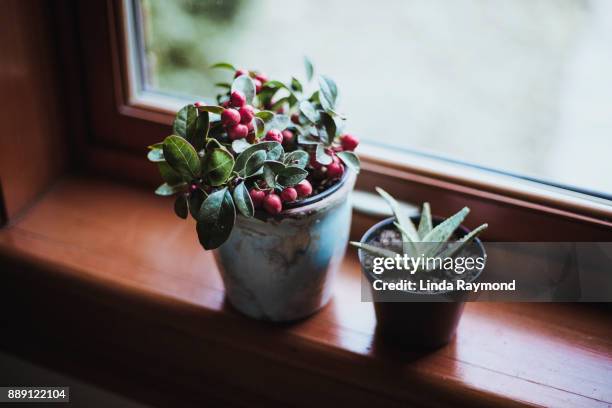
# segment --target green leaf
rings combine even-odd
[[[307,80],[310,82],[312,80],[314,73],[314,67],[310,59],[306,56],[304,56],[304,62]]]
[[[283,161],[285,165],[291,166],[295,166],[303,168],[307,165],[309,161],[309,157],[308,153],[302,150],[296,150],[285,154]]]
[[[318,122],[319,120],[319,115],[315,108],[314,108],[313,104],[306,100],[304,100],[300,102],[299,107],[300,112],[313,124]]]
[[[323,165],[327,165],[331,164],[333,160],[332,156],[326,153],[325,150],[325,146],[321,144],[317,144],[315,155],[316,159],[317,162]]]
[[[163,149],[161,148],[157,148],[150,150],[147,155],[147,159],[152,162],[164,162],[165,160],[163,154]]]
[[[324,143],[329,146],[333,141],[336,136],[337,131],[337,127],[336,123],[334,119],[331,115],[326,112],[320,112],[320,121],[325,129],[325,138],[322,136],[321,138]]]
[[[245,177],[250,177],[256,174],[263,166],[266,159],[266,152],[262,150],[254,151],[253,154],[248,158],[243,171],[242,170],[239,174]]]
[[[205,192],[199,188],[190,193],[189,200],[189,209],[191,214],[193,218],[197,219],[198,214],[203,202],[207,196]]]
[[[283,88],[287,89],[287,86],[283,83],[279,81],[275,80],[271,80],[271,81],[266,82],[264,86],[268,88],[274,89],[275,88]]]
[[[213,138],[209,138],[206,142],[206,146],[205,147],[206,151],[208,151],[212,150],[216,148],[223,148],[223,146],[217,139]]]
[[[192,144],[196,132],[197,110],[192,104],[189,104],[180,109],[177,113],[173,123],[173,134],[178,135],[186,139]]]
[[[255,116],[261,119],[265,122],[269,121],[274,118],[275,115],[274,112],[265,110],[263,111],[261,111],[255,114]]]
[[[288,166],[279,172],[277,176],[277,182],[283,186],[286,187],[294,186],[302,181],[307,177],[308,173],[307,171],[299,167],[293,166]]]
[[[198,220],[196,228],[201,245],[206,249],[213,249],[217,248],[226,241],[230,234],[234,224],[236,215],[233,200],[227,188],[224,188],[209,195],[204,201],[198,213]]]
[[[211,69],[219,68],[234,71],[238,70],[231,64],[226,62],[219,62],[210,66]]]
[[[256,92],[255,85],[252,79],[247,75],[241,75],[234,80],[231,87],[231,92],[238,91],[242,92],[245,95],[247,104],[252,104]]]
[[[292,123],[289,116],[282,114],[275,114],[273,118],[268,122],[266,124],[266,131],[267,131],[271,129],[277,129],[281,131],[286,129],[287,127],[291,126]]]
[[[297,78],[293,77],[292,76],[291,83],[291,87],[293,91],[300,92],[300,93],[303,92],[303,87],[299,80]]]
[[[249,193],[243,181],[236,186],[233,192],[233,199],[236,207],[238,211],[242,214],[247,217],[252,217],[254,214],[254,207]]]
[[[222,106],[210,105],[204,105],[197,108],[201,111],[203,111],[217,114],[221,114],[224,110],[226,108],[220,107]]]
[[[433,227],[432,222],[431,211],[430,206],[428,202],[424,202],[421,213],[420,221],[418,227],[418,234],[420,238],[422,238],[431,231]]]
[[[360,169],[360,161],[357,155],[354,153],[350,151],[343,151],[336,154],[342,161],[346,166],[357,173],[359,173]]]
[[[238,154],[242,152],[248,148],[252,145],[249,143],[244,139],[237,139],[232,142],[232,150],[236,153]]]
[[[181,218],[186,219],[189,213],[188,206],[188,202],[187,198],[185,194],[182,194],[178,196],[177,197],[174,204],[174,208],[175,214]]]
[[[263,168],[263,175],[267,185],[271,188],[275,188],[277,187],[276,178],[276,172],[273,165],[269,162],[265,162]]]
[[[283,97],[274,102],[272,106],[272,109],[276,111],[282,107],[285,103],[287,103],[291,104],[291,100],[292,100],[291,96],[285,96],[287,97]]]
[[[180,136],[170,135],[164,140],[163,151],[166,162],[187,181],[196,178],[198,178],[201,171],[200,159],[196,151],[192,145]]]
[[[196,129],[193,137],[189,140],[197,151],[201,150],[204,146],[204,142],[208,136],[209,128],[209,112],[203,111],[198,114],[196,122]]]
[[[274,160],[269,160],[265,161],[265,164],[271,168],[274,172],[276,174],[280,173],[286,167],[284,163]]]
[[[164,161],[165,162],[158,162],[158,166],[161,176],[164,181],[170,185],[175,185],[179,184],[183,182],[182,176],[171,168],[168,163]]]
[[[254,118],[255,134],[257,138],[262,138],[264,135],[265,128],[265,124],[263,120],[260,118],[256,117]]]
[[[161,149],[163,148],[163,142],[159,142],[148,146],[146,147],[150,150],[159,149]]]
[[[320,103],[320,90],[319,92],[318,90],[314,92],[308,100],[312,103],[315,104]]]
[[[405,213],[398,202],[389,194],[380,187],[376,187],[376,191],[385,199],[391,208],[395,216],[396,220],[403,230],[402,234],[403,236],[403,240],[407,242],[419,242],[419,237],[415,227],[411,220]]]
[[[316,144],[320,144],[320,142],[318,138],[314,138],[313,136],[309,135],[305,135],[299,134],[298,137],[298,143],[301,144],[312,145]]]
[[[319,96],[322,107],[326,110],[334,110],[337,99],[338,93],[336,83],[330,78],[326,76],[322,75],[319,78],[319,85],[320,91]]]
[[[186,187],[186,183],[182,183],[175,185],[169,185],[168,183],[164,183],[158,187],[155,191],[155,194],[162,196],[169,196],[177,193],[183,191]]]
[[[221,88],[228,89],[228,90],[231,89],[231,84],[226,82],[218,82],[220,83],[215,83],[214,85]]]
[[[208,152],[204,158],[203,171],[203,176],[207,178],[211,186],[218,186],[223,184],[229,177],[232,174],[232,170],[234,166],[234,158],[227,150],[220,148],[215,148]]]
[[[387,258],[394,258],[399,253],[390,250],[375,246],[359,242],[351,241],[350,240],[350,244],[375,256]]]
[[[238,156],[234,167],[234,171],[241,173],[245,167],[247,161],[255,151],[262,150],[266,152],[266,160],[276,160],[280,158],[284,152],[281,144],[277,142],[271,141],[265,141],[253,145],[242,152]]]

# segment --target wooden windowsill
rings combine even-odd
[[[322,311],[309,319],[289,325],[272,325],[246,319],[225,304],[222,284],[212,257],[199,246],[192,221],[179,221],[172,212],[170,201],[154,197],[151,192],[96,179],[70,177],[60,182],[19,220],[0,232],[0,246],[2,322],[7,329],[0,342],[1,347],[35,358],[61,353],[61,359],[48,358],[49,364],[61,363],[65,367],[106,385],[130,393],[140,387],[143,393],[180,398],[195,404],[206,396],[234,404],[265,405],[262,401],[274,401],[297,406],[351,401],[355,406],[453,405],[476,404],[570,406],[608,406],[612,401],[612,331],[608,312],[580,305],[476,303],[468,304],[455,340],[445,348],[429,353],[401,352],[382,345],[376,334],[372,304],[360,302],[359,266],[354,253],[347,254],[337,281],[334,300]]]

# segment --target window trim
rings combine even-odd
[[[550,232],[532,235],[549,239],[584,240],[612,240],[612,207],[587,197],[576,194],[567,194],[564,190],[471,168],[387,149],[364,143],[359,150],[364,170],[357,183],[357,189],[372,191],[375,185],[382,185],[401,200],[416,203],[429,200],[440,215],[450,214],[465,204],[475,209],[471,218],[476,223],[488,221],[491,226],[488,236],[498,239],[529,239],[528,227],[515,236],[509,228],[514,228],[526,218],[531,223],[535,220]],[[173,109],[179,100],[147,91],[138,93],[133,82],[134,65],[128,49],[129,31],[126,19],[129,14],[127,9],[133,0],[107,0],[92,8],[78,4],[81,36],[87,37],[96,26],[86,22],[101,15],[106,15],[106,36],[110,58],[102,52],[85,53],[85,69],[96,67],[95,73],[87,82],[89,112],[93,112],[88,137],[84,144],[87,167],[96,171],[127,177],[139,182],[154,183],[156,179],[155,169],[142,159],[145,146],[166,136],[174,115]],[[96,112],[97,102],[103,103],[103,113]],[[108,76],[100,76],[101,68],[106,68]],[[113,89],[113,98],[108,97],[107,88]]]

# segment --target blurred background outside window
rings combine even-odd
[[[612,195],[612,0],[525,0],[503,1],[471,0],[452,1],[406,0],[357,1],[339,0],[133,0],[137,31],[141,33],[141,65],[140,86],[149,92],[184,96],[191,101],[204,97],[211,99],[219,92],[214,83],[230,80],[231,72],[208,69],[214,62],[227,61],[238,67],[261,70],[273,78],[287,81],[297,73],[304,79],[303,56],[309,56],[318,72],[336,79],[341,93],[340,110],[349,117],[347,129],[364,141],[429,154],[568,186],[610,199]]]

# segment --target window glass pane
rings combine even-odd
[[[612,196],[612,1],[543,0],[479,1],[383,0],[379,1],[315,0],[288,1],[278,0],[134,0],[140,16],[138,23],[144,38],[143,88],[165,93],[212,97],[217,93],[213,83],[228,79],[227,71],[210,70],[207,66],[218,61],[229,61],[241,67],[261,70],[282,81],[297,73],[303,76],[302,56],[309,55],[319,72],[332,76],[337,81],[341,94],[340,110],[349,116],[348,129],[363,140],[430,153],[520,175],[524,175]]]

